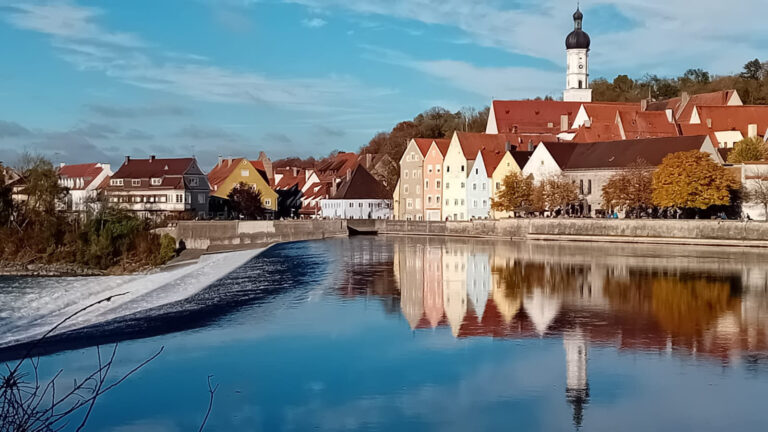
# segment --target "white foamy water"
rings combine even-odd
[[[148,275],[114,276],[79,278],[14,278],[0,283],[0,347],[31,341],[40,337],[60,322],[77,311],[104,298],[126,293],[107,302],[99,304],[77,315],[57,330],[55,334],[104,322],[119,317],[182,300],[195,294],[243,265],[260,253],[263,249],[202,256],[198,263]]]

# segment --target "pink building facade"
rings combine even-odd
[[[439,139],[433,141],[424,158],[423,167],[424,191],[423,196],[424,220],[431,221],[440,221],[443,219],[441,211],[443,191],[442,178],[443,180],[443,162],[444,156],[450,144],[450,140]]]

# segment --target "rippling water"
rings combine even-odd
[[[119,342],[118,369],[126,371],[163,345],[163,355],[97,403],[88,431],[196,431],[207,407],[207,375],[220,385],[207,430],[288,431],[323,430],[519,430],[532,431],[765,430],[768,415],[768,281],[767,254],[749,250],[647,246],[587,245],[431,238],[391,237],[337,239],[286,244],[271,248],[222,279],[184,299],[163,296],[163,288],[149,290],[151,301],[144,295],[135,296],[120,309],[54,338],[41,347],[43,373],[50,375],[63,368],[66,380],[96,368],[95,345]],[[14,279],[0,281],[0,325],[7,340],[40,320],[40,312],[25,314],[26,302],[43,300],[46,295],[28,294],[30,289],[50,289],[55,282],[57,300],[78,296],[73,280]],[[14,359],[25,347],[0,348],[0,358]]]

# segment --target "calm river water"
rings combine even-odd
[[[95,345],[120,341],[115,374],[126,371],[163,346],[162,355],[98,402],[87,431],[197,431],[208,404],[207,376],[219,385],[207,429],[211,431],[297,431],[318,430],[439,431],[514,430],[527,431],[704,431],[767,430],[768,418],[768,255],[751,251],[645,246],[588,245],[405,237],[335,239],[285,244],[272,248],[190,298],[139,311],[51,339],[40,365],[46,377],[64,368],[64,379],[86,375],[97,367]],[[32,279],[0,280],[0,291],[18,293],[41,281]],[[0,326],[7,323],[23,305],[0,304]],[[18,357],[18,348],[0,349],[3,361]]]

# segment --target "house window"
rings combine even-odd
[[[350,208],[354,208],[354,203],[350,202],[349,205]]]
[[[404,178],[407,179],[409,178],[409,171],[405,170],[407,171],[404,171]]]
[[[415,208],[417,209],[421,209],[421,200],[416,200],[415,203]]]
[[[590,178],[588,181],[588,195],[591,195],[592,191],[592,181]]]
[[[206,194],[202,193],[198,194],[198,203],[200,204],[204,204],[206,201]]]
[[[497,190],[499,190],[501,186],[500,182],[496,182],[495,185]]]
[[[241,177],[249,177],[250,173],[250,170],[246,169],[242,169],[241,172]]]
[[[477,208],[478,206],[478,202],[477,200],[473,200],[473,208]]]
[[[463,182],[461,182],[461,185],[460,185],[463,190],[465,187],[465,183]]]
[[[432,196],[430,195],[431,196],[427,196],[427,202],[428,204],[432,204]]]
[[[426,179],[425,182],[425,188],[424,188],[425,190],[429,189],[429,179]]]
[[[478,175],[479,173],[479,169],[476,168],[475,170],[475,174]]]
[[[459,204],[458,199],[454,199],[454,205],[458,206]]]
[[[184,198],[183,194],[177,194],[175,195],[176,203],[183,203],[184,201],[183,196]]]
[[[584,182],[582,178],[580,181],[580,194],[583,195],[584,195]]]
[[[447,183],[446,182],[445,187],[446,190],[449,189],[449,183]]]
[[[421,187],[422,186],[418,185],[416,187],[416,194],[420,194],[421,192]]]
[[[189,179],[189,185],[192,186],[198,186],[198,178],[194,177]]]
[[[409,192],[409,187],[408,185],[404,185],[404,194],[408,194]]]
[[[413,204],[412,199],[407,199],[407,208],[409,209],[413,208]]]
[[[450,171],[450,166],[446,166],[446,172],[449,173]]]
[[[162,195],[158,197],[158,202],[162,203],[166,203],[167,201],[167,197],[166,195]]]
[[[483,208],[487,208],[487,200],[483,200],[482,203]]]
[[[113,186],[123,186],[123,179],[112,179],[109,183]]]
[[[152,178],[151,181],[151,185],[156,186],[161,185],[162,181],[162,179],[160,178]]]
[[[465,172],[465,165],[461,165],[461,172]]]
[[[141,184],[141,180],[139,179],[132,179],[132,183],[131,181],[132,186],[140,186]]]
[[[358,203],[358,207],[361,208],[363,207],[363,203]]]
[[[463,199],[461,199],[461,205],[463,206],[465,204],[465,200]]]
[[[440,195],[437,195],[435,201],[438,205],[440,203],[441,199]]]
[[[191,193],[186,193],[186,198],[185,202],[188,203],[192,203],[192,198]]]
[[[428,165],[428,173],[432,173],[433,171],[433,165],[429,164],[431,165]]]
[[[441,172],[441,167],[442,166],[438,165],[436,167],[436,172],[439,173]]]
[[[436,180],[436,184],[435,185],[436,189],[438,189],[439,190],[441,186],[441,182],[440,180]]]
[[[477,185],[478,184],[474,183],[471,185],[473,186],[473,190],[476,191],[477,189]]]
[[[414,170],[413,173],[413,178],[420,178],[420,171],[416,170]]]
[[[487,190],[487,184],[488,183],[484,182],[482,184],[482,189],[483,191]]]

